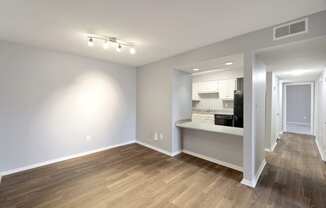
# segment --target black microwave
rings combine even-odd
[[[233,115],[219,114],[215,114],[214,117],[214,121],[215,125],[231,126],[233,126]]]

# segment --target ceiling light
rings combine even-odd
[[[303,70],[296,70],[289,73],[294,76],[298,76],[302,75],[307,71]]]
[[[106,39],[103,45],[103,48],[106,49],[110,48],[109,47],[109,41],[107,40]]]
[[[122,48],[121,44],[118,44],[117,48],[116,49],[117,52],[121,52],[121,48]]]
[[[135,48],[131,47],[133,48],[130,48],[129,52],[131,53],[129,54],[135,54],[136,52]]]
[[[199,71],[201,69],[195,68],[191,70],[195,71]]]
[[[92,37],[89,37],[88,41],[88,45],[89,47],[93,47],[94,45],[94,41]]]
[[[300,76],[307,73],[308,72],[310,71],[306,70],[300,69],[298,70],[289,71],[285,72],[284,72],[280,74],[291,76]]]
[[[133,42],[129,42],[121,40],[115,37],[104,36],[92,34],[93,35],[88,35],[88,45],[89,47],[93,47],[94,45],[94,40],[99,41],[103,41],[103,49],[105,49],[105,50],[109,48],[111,44],[116,45],[116,50],[117,52],[121,52],[123,48],[128,48],[131,55],[132,54],[136,54],[135,44]]]
[[[233,64],[232,62],[226,62],[225,65],[229,66]]]

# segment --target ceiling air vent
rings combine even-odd
[[[273,28],[273,39],[276,40],[282,39],[305,33],[309,32],[308,31],[308,19],[306,18],[304,19],[298,20],[293,22],[287,23]]]

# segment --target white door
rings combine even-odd
[[[285,84],[285,100],[286,104],[285,108],[286,110],[285,114],[286,118],[286,131],[288,132],[306,134],[312,134],[312,121],[313,123],[312,116],[313,118],[312,111],[313,106],[312,101],[312,84]]]

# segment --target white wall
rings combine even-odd
[[[326,161],[326,70],[325,70],[318,79],[316,87],[317,89],[317,123],[316,127],[317,127],[316,141],[321,155],[324,161]]]
[[[254,112],[254,124],[255,130],[254,134],[255,144],[255,170],[256,175],[260,168],[263,164],[265,159],[265,122],[266,121],[265,116],[266,81],[266,67],[259,59],[255,59],[255,65],[253,71],[253,94],[254,104],[253,108]]]
[[[136,69],[107,62],[22,45],[4,42],[0,42],[0,95],[1,99],[0,108],[0,171],[5,171],[83,152],[128,142],[135,140],[136,98]],[[86,141],[86,136],[91,136],[91,140]]]
[[[280,97],[279,92],[280,94],[279,85],[279,78],[272,72],[268,72],[266,78],[267,76],[266,83],[266,124],[265,149],[269,151],[272,151],[276,144],[276,141],[279,136],[281,129],[282,121],[280,117],[281,113],[281,106],[278,104],[280,103],[279,98]]]

